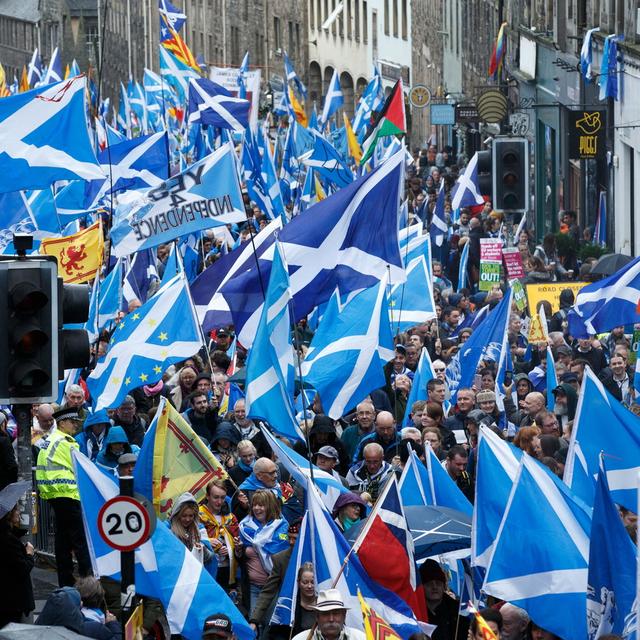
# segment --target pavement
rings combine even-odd
[[[58,586],[57,574],[55,569],[48,559],[38,555],[34,568],[31,573],[36,608],[33,613],[34,619],[40,614],[48,597]]]

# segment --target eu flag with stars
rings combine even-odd
[[[181,276],[176,276],[142,306],[119,322],[111,340],[107,354],[100,359],[96,367],[86,381],[93,400],[94,411],[118,407],[129,391],[141,386],[158,382],[169,365],[194,355],[202,345],[201,336],[196,315],[191,303],[186,280]]]

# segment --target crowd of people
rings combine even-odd
[[[417,155],[408,172],[409,220],[429,226],[441,180],[445,185],[449,233],[432,264],[435,317],[395,336],[395,354],[384,367],[385,382],[336,421],[325,414],[319,394],[298,416],[307,440],[288,444],[349,489],[334,504],[332,517],[344,535],[365,516],[390,478],[401,473],[412,449],[423,463],[431,449],[465,497],[473,504],[479,430],[483,425],[540,461],[561,479],[585,368],[590,367],[614,397],[640,415],[640,405],[634,388],[630,329],[621,325],[605,335],[573,340],[566,319],[575,297],[571,288],[562,292],[559,310],[544,301],[547,339],[529,344],[525,326],[538,309],[520,310],[514,303],[508,324],[508,341],[514,367],[512,379],[497,387],[497,362],[487,358],[479,367],[472,386],[459,389],[452,404],[446,368],[475,330],[474,321],[485,307],[492,309],[505,297],[506,281],[487,292],[478,292],[480,238],[506,238],[503,215],[492,211],[490,201],[475,210],[450,211],[450,190],[458,173],[449,150],[430,147]],[[257,423],[247,415],[242,380],[247,352],[234,339],[234,326],[225,326],[212,333],[201,352],[171,367],[157,383],[137,387],[116,409],[93,412],[83,370],[77,384],[67,385],[60,405],[34,404],[31,436],[36,485],[40,501],[53,511],[55,519],[55,554],[59,585],[38,619],[38,624],[60,624],[92,638],[120,638],[113,584],[93,577],[78,491],[72,465],[72,450],[80,450],[106,474],[133,475],[137,456],[162,398],[170,402],[223,466],[230,479],[209,481],[204,502],[189,493],[175,497],[166,525],[216,579],[262,638],[362,639],[362,632],[345,627],[344,595],[331,589],[317,593],[312,563],[300,566],[293,628],[271,625],[271,617],[304,513],[304,493],[272,451]],[[564,211],[559,235],[547,234],[538,246],[525,228],[516,239],[528,283],[588,279],[592,260],[578,261],[578,246],[590,237],[577,228],[575,214]],[[23,542],[15,505],[0,518],[0,566],[11,568],[12,584],[1,581],[0,624],[23,621],[35,607],[29,574],[34,566],[34,546]],[[459,616],[459,603],[449,590],[447,574],[437,562],[429,559],[419,567],[434,640],[485,637],[476,620]],[[481,615],[501,640],[553,640],[554,635],[544,630],[544,621],[530,621],[525,611],[508,603],[494,602]],[[14,449],[17,434],[10,410],[0,413],[0,489],[13,486],[19,475]],[[429,353],[434,376],[426,385],[426,398],[408,405],[415,374],[423,348]],[[228,230],[234,242],[263,227],[265,218],[259,209],[249,208],[248,222]],[[202,637],[232,637],[232,622],[221,613],[208,617]],[[219,257],[223,241],[207,237],[201,242],[199,271]],[[314,333],[303,319],[294,333],[294,345],[302,359]],[[547,403],[546,374],[548,346],[554,358],[558,385],[552,390],[553,403]],[[460,256],[464,243],[470,242],[467,287],[458,289]],[[157,634],[161,608],[151,603],[145,616],[146,631]],[[106,351],[111,333],[127,314],[123,312],[95,344],[97,358]],[[621,517],[635,541],[636,515],[621,509]],[[159,246],[156,270],[161,278],[170,249]],[[129,314],[141,305],[138,299],[129,303]]]

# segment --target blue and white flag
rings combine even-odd
[[[480,193],[480,189],[478,183],[478,175],[477,168],[478,156],[476,152],[465,169],[462,175],[460,175],[453,188],[451,194],[451,209],[453,210],[465,207],[475,206],[484,203],[484,199]]]
[[[412,327],[436,318],[435,305],[430,274],[424,256],[417,258],[406,268],[406,283],[393,284],[389,296],[389,318],[394,333],[402,332]]]
[[[471,386],[478,367],[482,361],[500,362],[508,326],[508,321],[511,307],[512,291],[510,288],[500,303],[492,310],[488,316],[474,331],[469,339],[460,348],[447,367],[446,378],[452,397],[451,401],[454,405],[458,389]]]
[[[592,63],[592,39],[593,33],[601,31],[599,27],[595,27],[586,31],[583,41],[580,54],[580,66],[582,75],[587,83],[591,82],[593,78]]]
[[[281,218],[276,218],[254,236],[226,255],[222,256],[199,275],[191,285],[191,292],[199,319],[205,332],[233,323],[233,318],[227,301],[219,291],[232,278],[248,272],[256,268],[257,261],[275,241],[275,234],[283,227]],[[268,274],[261,274],[263,284],[266,290]]]
[[[123,292],[124,299],[129,303],[134,300],[138,300],[142,303],[146,302],[153,284],[158,282],[159,278],[156,265],[156,258],[155,253],[151,248],[137,252],[134,256],[124,277]]]
[[[231,130],[242,133],[249,124],[249,115],[251,107],[251,101],[235,97],[223,87],[207,79],[201,78],[192,78],[189,83],[188,121],[191,125],[197,122],[202,124]]]
[[[487,569],[483,591],[525,609],[533,621],[565,640],[583,640],[587,637],[586,612],[587,575],[589,559],[589,539],[591,527],[591,512],[571,491],[546,468],[528,455],[523,454],[517,476],[510,494]],[[523,541],[526,541],[526,553],[523,553]]]
[[[427,400],[427,384],[430,380],[435,378],[435,374],[433,370],[432,362],[427,349],[423,347],[414,376],[413,381],[409,395],[407,399],[407,405],[403,422],[403,427],[412,426],[410,415],[413,404],[418,401],[423,400]]]
[[[179,32],[186,20],[186,15],[177,8],[168,0],[159,0],[160,27],[161,31],[161,40],[169,39],[172,35],[163,20],[164,17],[167,23],[172,27],[174,31]]]
[[[605,39],[601,61],[598,83],[600,88],[599,93],[599,99],[604,100],[611,97],[614,100],[618,100],[618,66],[617,53],[619,36],[615,34],[610,34]]]
[[[556,371],[555,363],[552,351],[550,347],[547,347],[546,356],[546,392],[547,410],[552,411],[555,404],[555,398],[552,391],[558,386],[558,381]]]
[[[474,566],[487,567],[493,549],[493,545],[496,538],[519,467],[519,461],[523,454],[522,450],[513,446],[498,436],[489,428],[482,426],[480,430],[479,442],[477,450],[477,468],[474,503],[482,506],[473,510],[471,559]]]
[[[328,299],[338,287],[342,296],[373,285],[388,273],[392,282],[399,282],[405,279],[398,243],[398,210],[400,203],[400,185],[403,178],[404,153],[398,153],[377,169],[337,192],[291,220],[279,235],[289,267],[296,320],[307,315],[312,309]],[[266,282],[270,269],[273,250],[265,252],[259,262],[260,268],[247,271],[228,280],[220,289],[232,312],[239,341],[246,346],[251,346],[261,311],[263,299],[260,281]],[[377,229],[377,234],[371,235],[371,229]]]
[[[322,399],[325,413],[334,419],[340,418],[346,410],[354,407],[373,390],[384,385],[385,381],[383,367],[394,355],[393,339],[389,324],[389,314],[386,293],[386,280],[382,281],[358,294],[344,306],[341,312],[329,315],[329,309],[325,313],[313,338],[301,367],[306,382],[316,390]]]
[[[465,242],[461,253],[459,265],[458,282],[457,291],[467,287],[468,281],[468,261],[469,257],[470,241]]]
[[[123,256],[173,240],[184,235],[227,224],[241,222],[246,218],[236,167],[236,156],[231,143],[226,143],[213,153],[176,176],[145,192],[132,202],[118,207],[116,216],[127,216],[111,230],[112,251],[115,256]]]
[[[287,470],[299,485],[308,491],[308,485],[313,484],[323,502],[328,510],[332,510],[336,500],[341,493],[349,493],[349,489],[344,486],[339,478],[317,467],[306,458],[285,444],[279,439],[274,437],[272,433],[263,426],[262,431],[269,445],[279,461]],[[311,470],[313,470],[313,482],[311,482]]]
[[[247,90],[246,83],[246,77],[249,71],[249,51],[247,51],[244,56],[240,66],[237,80],[239,88],[239,92],[238,97],[242,99],[246,99]]]
[[[409,459],[403,470],[398,486],[402,500],[403,506],[440,506],[455,509],[471,517],[473,508],[470,502],[451,478],[429,446],[425,452],[426,466],[418,457],[414,450],[410,451]]]
[[[42,63],[41,58],[37,47],[33,52],[31,60],[28,65],[27,74],[27,80],[29,87],[35,87],[42,79]]]
[[[307,90],[304,84],[295,71],[294,67],[289,58],[286,51],[284,53],[284,64],[287,83],[292,81],[300,94],[306,97],[307,93]]]
[[[165,46],[159,45],[160,65],[160,69],[161,75],[174,91],[177,95],[179,104],[184,105],[188,101],[189,83],[190,79],[198,79],[200,77],[196,71],[180,60],[164,47]]]
[[[346,625],[359,630],[363,630],[363,621],[357,595],[358,588],[369,606],[395,629],[401,638],[406,638],[420,630],[409,606],[395,594],[372,581],[364,569],[356,553],[352,553],[350,545],[325,508],[315,488],[310,486],[307,496],[308,512],[306,518],[308,522],[306,530],[310,538],[309,543],[299,537],[296,544],[311,550],[311,557],[301,554],[300,561],[313,563],[318,591],[333,588],[338,589],[347,608]],[[292,557],[297,558],[295,546]]]
[[[371,117],[374,111],[379,111],[384,103],[384,96],[381,78],[377,65],[374,65],[373,72],[373,77],[369,82],[362,95],[358,104],[352,124],[353,131],[357,135],[364,135],[371,120]]]
[[[50,60],[49,64],[42,82],[42,85],[46,85],[62,81],[63,77],[62,66],[59,48],[55,47]]]
[[[635,512],[638,504],[637,477],[640,467],[640,418],[626,408],[608,392],[590,368],[585,369],[573,426],[563,479],[576,495],[589,505],[593,504],[595,488],[595,481],[599,468],[599,458],[601,451],[607,456],[607,469],[608,483],[614,501]]]
[[[593,243],[602,247],[606,247],[607,243],[607,214],[606,195],[606,191],[601,191],[600,193],[597,217],[595,227],[594,225]]]
[[[445,199],[444,180],[441,180],[435,207],[433,213],[429,231],[434,243],[439,247],[443,244],[444,240],[447,236],[448,232],[448,228],[445,217]]]
[[[276,217],[282,217],[283,224],[287,222],[286,211],[284,205],[280,188],[280,182],[278,179],[273,158],[271,152],[270,146],[266,132],[264,134],[264,149],[262,154],[261,171],[261,177],[268,203],[267,211],[265,211],[271,220]]]
[[[104,174],[96,159],[86,126],[85,107],[85,95],[86,81],[84,77],[74,79],[0,99],[0,193],[28,189],[45,189],[57,180],[72,180],[80,178],[88,180],[104,178]]]
[[[159,521],[150,539],[135,550],[135,584],[140,593],[161,600],[172,634],[180,634],[185,638],[200,638],[206,617],[215,613],[223,613],[231,619],[234,632],[241,640],[253,640],[254,634],[246,620],[234,605],[224,591],[187,547],[178,539],[164,523]],[[120,554],[105,543],[98,531],[99,512],[104,503],[120,494],[115,479],[100,471],[90,459],[76,451],[73,455],[74,468],[82,509],[84,526],[94,571],[98,575],[120,581]]]
[[[334,69],[332,77],[329,83],[326,95],[325,94],[323,109],[320,119],[321,128],[324,128],[329,120],[333,115],[344,103],[344,99],[341,88],[338,70]]]
[[[424,233],[424,235],[420,235],[411,239],[405,248],[401,250],[403,262],[406,269],[409,264],[419,257],[424,257],[430,277],[431,282],[433,279],[431,265],[432,261],[431,246],[431,239],[429,233]]]
[[[277,433],[289,439],[305,440],[296,422],[293,401],[295,382],[294,354],[291,336],[291,315],[289,306],[291,299],[288,270],[280,245],[276,241],[274,258],[262,313],[255,338],[247,358],[245,391],[246,395],[246,416],[266,420]]]
[[[129,106],[132,112],[134,113],[142,135],[148,134],[148,115],[145,94],[141,85],[137,82],[130,80],[127,86],[127,93],[129,101]]]
[[[567,318],[570,335],[576,338],[586,338],[592,335],[607,332],[615,327],[640,322],[640,314],[638,310],[640,299],[640,257],[633,260],[611,276],[585,286],[577,294],[574,305],[569,312]]]
[[[186,279],[177,276],[146,303],[120,321],[110,342],[107,354],[101,358],[86,381],[93,400],[93,411],[118,407],[129,391],[146,384],[154,384],[159,381],[169,365],[194,355],[202,346],[201,333],[190,298]]]
[[[169,176],[169,166],[168,137],[166,132],[161,132],[150,135],[139,137],[112,145],[98,154],[98,159],[104,172],[109,177],[100,181],[93,181],[86,184],[82,206],[87,210],[96,208],[100,200],[104,198],[111,193],[127,190],[148,188],[160,186]]]
[[[294,127],[295,144],[298,151],[300,162],[316,171],[319,175],[339,188],[346,186],[354,181],[353,174],[335,147],[319,134],[303,127],[296,123]]]
[[[122,260],[118,259],[114,267],[104,280],[100,284],[97,324],[98,324],[98,331],[105,327],[107,323],[116,318],[122,303]]]
[[[604,456],[601,455],[593,512],[589,553],[588,585],[587,590],[587,623],[589,640],[595,640],[607,634],[616,634],[625,638],[637,637],[632,633],[637,631],[635,623],[634,600],[636,596],[636,548],[621,520],[618,509],[614,503],[608,485]]]

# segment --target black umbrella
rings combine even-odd
[[[604,277],[611,275],[618,271],[628,264],[632,259],[632,257],[624,254],[615,253],[601,256],[597,262],[595,263],[590,272],[591,275],[598,275]]]
[[[58,626],[35,625],[25,624],[11,623],[0,629],[0,640],[88,640],[87,636],[76,633],[64,627]]]
[[[14,508],[18,501],[25,493],[29,487],[29,483],[26,481],[21,481],[12,483],[4,487],[0,492],[0,519],[8,513]]]
[[[432,556],[437,555],[471,547],[471,518],[462,512],[450,508],[434,506],[410,506],[404,508],[408,524],[411,531],[414,543],[416,561]],[[353,545],[366,521],[363,520],[348,530],[348,540]]]

